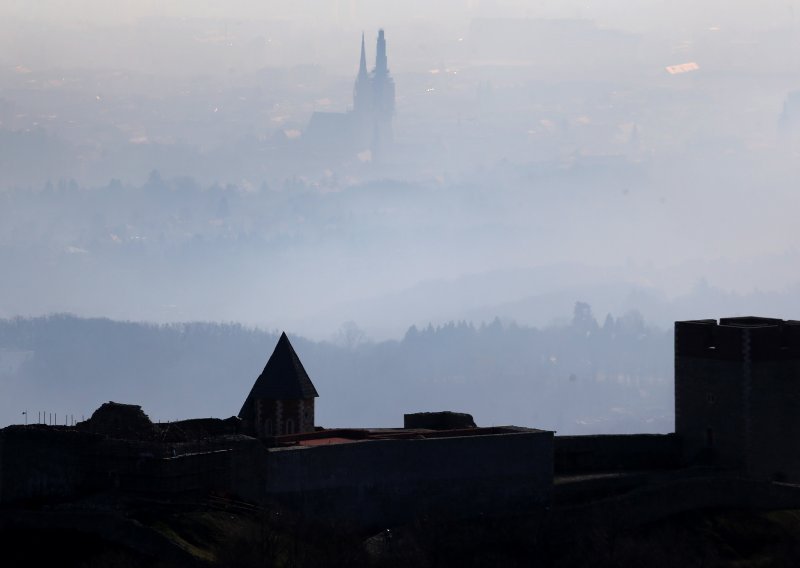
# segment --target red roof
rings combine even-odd
[[[439,438],[494,435],[505,434],[536,430],[511,426],[502,426],[500,427],[490,427],[433,431],[435,430],[390,428],[380,429],[341,429],[319,430],[312,432],[280,436],[276,440],[279,445],[320,446],[355,442],[367,440],[385,440]]]
[[[315,446],[330,445],[348,443],[356,442],[357,440],[347,438],[339,437],[335,437],[301,440],[296,443],[302,446]]]

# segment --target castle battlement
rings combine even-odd
[[[675,322],[675,356],[718,360],[741,361],[756,361],[777,360],[800,357],[800,321],[748,316],[744,317],[722,318],[718,321],[711,319]]]

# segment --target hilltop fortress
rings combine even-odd
[[[139,406],[107,403],[77,426],[10,426],[0,431],[0,508],[20,511],[31,504],[83,498],[93,495],[143,495],[165,499],[222,495],[303,519],[367,529],[411,522],[420,518],[472,518],[482,516],[539,515],[554,527],[575,526],[599,515],[615,515],[615,522],[637,523],[683,510],[725,506],[772,508],[800,507],[800,458],[792,448],[800,427],[800,322],[748,317],[675,323],[675,433],[664,435],[556,436],[550,431],[516,427],[477,428],[469,415],[449,412],[405,415],[404,428],[321,429],[314,424],[315,400],[319,395],[287,336],[283,334],[236,417],[153,424]]]

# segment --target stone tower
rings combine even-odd
[[[795,450],[800,437],[800,322],[758,317],[738,317],[722,319],[675,322],[675,431],[681,437],[686,459],[691,463],[709,463],[740,471],[757,478],[800,481],[800,453]]]
[[[282,334],[263,371],[256,381],[243,405],[239,414],[246,432],[260,438],[314,431],[314,399],[319,396],[314,386],[285,333]]]

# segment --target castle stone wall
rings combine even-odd
[[[0,432],[0,504],[4,503],[3,492],[5,471],[4,464],[4,456],[5,436]]]
[[[59,436],[55,437],[49,432],[43,429],[19,427],[10,427],[0,433],[0,504],[17,501],[45,499],[75,495],[84,489],[87,477],[82,458],[83,451],[86,446],[95,443],[96,439],[93,435],[70,431],[59,432]]]
[[[267,496],[273,503],[303,517],[340,521],[360,526],[407,522],[425,516],[461,516],[534,509],[551,502],[553,466],[553,433],[537,431],[502,435],[412,440],[375,440],[309,448],[301,447],[270,450],[267,462],[266,481]]]
[[[659,469],[680,467],[681,461],[680,440],[673,434],[662,435],[650,434],[625,435],[557,436],[554,439],[554,466],[556,474],[572,474],[592,472]]]
[[[244,436],[221,436],[201,443],[181,444],[107,439],[101,436],[68,428],[31,426],[6,428],[0,432],[0,504],[61,497],[69,497],[106,491],[120,491],[173,494],[215,491],[233,493],[260,501],[264,498],[263,486],[266,450],[258,440]]]
[[[646,484],[622,494],[599,500],[587,500],[579,504],[556,508],[551,517],[549,537],[558,540],[569,538],[569,535],[595,528],[602,527],[609,532],[653,522],[663,518],[689,511],[716,509],[743,509],[766,510],[797,509],[800,505],[800,490],[799,486],[716,474],[697,477],[692,475],[682,476],[662,483]]]

